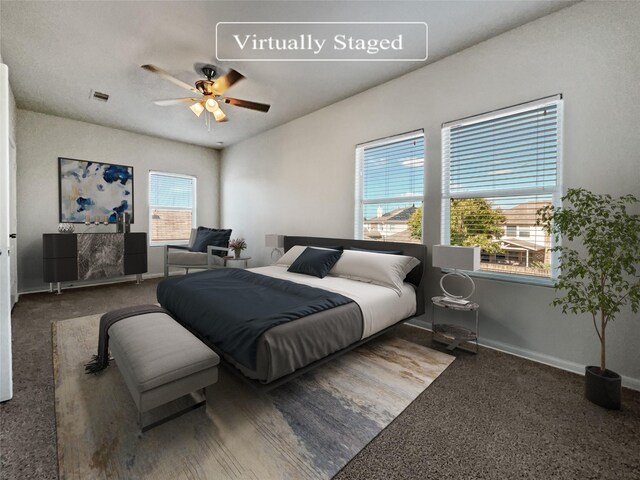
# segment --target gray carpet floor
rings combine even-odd
[[[604,411],[583,398],[583,379],[579,376],[488,349],[481,349],[478,356],[458,351],[456,361],[388,427],[353,459],[335,478],[341,479],[640,479],[640,392],[623,390],[623,411]],[[157,281],[146,281],[142,285],[118,284],[65,291],[63,295],[35,294],[22,296],[13,313],[14,399],[0,405],[0,479],[57,479],[54,392],[51,358],[51,321],[99,313],[122,306],[154,302]],[[421,344],[432,346],[429,332],[404,325],[391,333]]]

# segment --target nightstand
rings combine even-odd
[[[248,261],[253,257],[241,257],[237,258],[234,257],[230,258],[226,258],[225,261],[225,266],[231,268],[239,268],[244,269],[248,268]]]
[[[432,321],[433,341],[448,345],[447,350],[451,351],[458,348],[474,353],[478,353],[478,338],[479,304],[474,302],[470,302],[464,305],[458,305],[447,302],[444,296],[432,297]],[[435,316],[436,306],[439,309],[471,312],[475,312],[475,329],[471,329],[456,325],[437,322]],[[475,342],[475,351],[460,346],[466,342]]]

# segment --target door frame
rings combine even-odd
[[[11,399],[13,395],[12,382],[11,321],[11,280],[9,255],[10,245],[9,238],[10,230],[10,148],[9,144],[10,118],[9,104],[10,98],[9,90],[8,67],[0,63],[0,401],[6,401]]]
[[[10,199],[9,203],[10,207],[9,214],[9,233],[17,236],[17,149],[14,139],[10,135],[9,144],[9,193]],[[9,253],[10,275],[10,307],[12,310],[19,298],[18,287],[17,269],[18,259],[17,238],[14,236],[9,239]]]

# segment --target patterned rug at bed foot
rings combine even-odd
[[[446,369],[455,357],[394,337],[376,339],[268,393],[258,393],[221,367],[219,382],[207,390],[207,407],[195,410],[141,434],[137,426],[137,411],[115,363],[99,376],[84,375],[83,366],[96,350],[99,315],[92,315],[53,323],[53,351],[59,475],[61,479],[119,478],[126,479],[226,479],[331,478],[392,421]]]

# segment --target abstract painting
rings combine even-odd
[[[59,193],[60,223],[69,223],[102,222],[117,223],[117,214],[127,212],[131,215],[131,224],[134,220],[133,209],[133,167],[65,158],[59,157]]]

